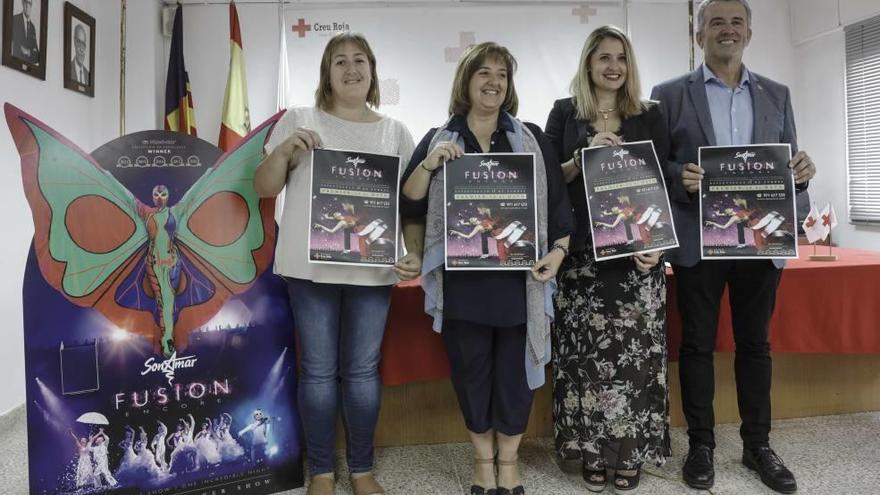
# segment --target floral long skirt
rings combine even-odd
[[[646,463],[662,465],[669,454],[666,331],[666,284],[663,262],[646,274],[638,272],[632,259],[628,258],[596,262],[589,251],[572,254],[560,270],[558,290],[555,297],[556,320],[553,335],[553,403],[555,447],[564,460],[581,459],[590,467],[605,466],[620,469],[635,469]],[[608,465],[607,452],[616,452],[616,465]]]

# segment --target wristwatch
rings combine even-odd
[[[567,257],[569,254],[569,249],[565,246],[561,244],[557,243],[554,243],[550,249],[550,251],[557,249],[561,250],[564,254],[564,257]]]

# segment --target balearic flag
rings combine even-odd
[[[166,83],[165,106],[165,115],[164,126],[165,130],[175,131],[197,136],[193,102],[188,75],[185,68],[184,59],[182,21],[182,6],[178,4],[175,15]]]
[[[230,60],[218,145],[224,151],[230,151],[251,129],[249,115],[248,96],[241,34],[236,7],[233,0],[229,2],[230,50]]]
[[[828,236],[833,228],[837,226],[837,221],[835,212],[832,204],[828,203],[823,209],[820,217],[822,230],[822,240],[824,241]]]
[[[812,202],[810,211],[803,223],[802,226],[808,242],[812,244],[822,238],[823,230],[822,224],[820,221],[820,214],[814,202],[813,204]]]

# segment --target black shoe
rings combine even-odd
[[[470,490],[470,495],[497,495],[497,491],[496,488],[487,489],[483,487],[476,485],[471,485]]]
[[[635,490],[638,487],[640,478],[640,469],[637,469],[634,475],[628,476],[615,471],[614,478],[614,487],[615,493],[623,493]]]
[[[750,469],[756,471],[765,485],[778,492],[786,494],[791,494],[796,492],[797,486],[794,476],[785,466],[781,458],[768,446],[763,446],[751,449],[744,449],[742,460],[743,464]]]
[[[595,468],[591,468],[587,464],[583,464],[582,469],[582,476],[586,484],[589,491],[597,493],[601,492],[605,489],[607,482],[607,472],[604,466]]]
[[[683,478],[687,485],[693,488],[700,489],[710,489],[714,484],[714,469],[713,450],[709,446],[703,445],[696,445],[690,447],[682,469]]]
[[[497,495],[497,491],[496,488],[487,488],[474,484],[470,488],[470,495]],[[485,459],[481,458],[475,458],[474,461],[475,464],[492,464],[494,469],[495,460],[494,457]]]

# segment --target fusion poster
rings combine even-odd
[[[312,153],[312,193],[309,236],[309,261],[315,263],[348,264],[362,266],[394,266],[398,257],[398,191],[400,164],[400,157],[352,151],[316,149]]]
[[[613,146],[605,146],[582,149],[583,178],[587,195],[594,254],[597,261],[622,257],[641,252],[650,252],[678,247],[664,176],[651,141],[642,141]]]
[[[706,171],[700,187],[700,215],[702,259],[798,258],[794,178],[788,165],[791,158],[791,149],[789,144],[764,144],[762,145],[706,147],[699,148],[699,165]]]
[[[25,196],[31,208],[35,229],[23,283],[23,309],[30,493],[43,495],[236,493],[262,495],[303,486],[301,428],[297,411],[293,322],[283,280],[271,273],[275,239],[274,199],[259,199],[253,188],[253,178],[265,142],[280,114],[261,125],[227,154],[199,138],[167,131],[144,131],[117,138],[89,154],[32,116],[7,104],[5,114],[20,156]]]
[[[446,270],[528,270],[537,262],[536,232],[537,228],[535,169],[535,156],[531,153],[490,153],[486,154],[467,154],[444,165],[445,182]]]

